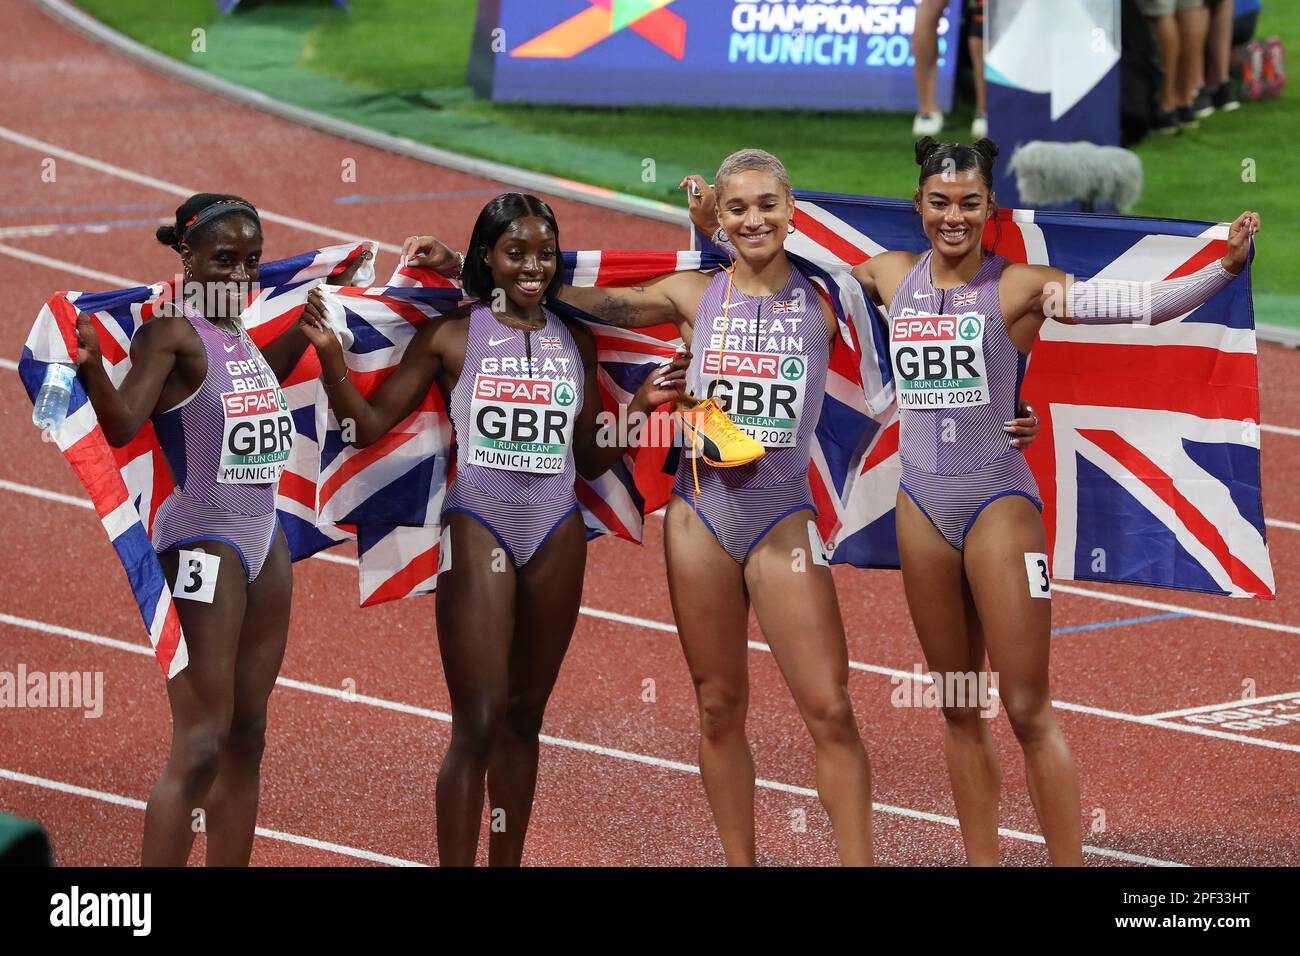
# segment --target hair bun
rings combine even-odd
[[[972,148],[986,156],[991,162],[999,153],[999,146],[992,140],[986,137],[972,144]]]
[[[178,241],[177,232],[175,226],[171,224],[167,224],[158,227],[155,234],[158,242],[166,246],[174,248],[178,248]]]
[[[917,165],[924,165],[930,154],[942,145],[931,136],[924,136],[915,143],[915,156]]]

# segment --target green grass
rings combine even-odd
[[[192,29],[207,27],[219,17],[213,0],[167,0],[161,3],[156,0],[93,0],[77,4],[108,25],[142,43],[177,59],[188,60],[193,40]]]
[[[477,4],[468,0],[354,0],[348,13],[334,8],[327,12],[309,42],[303,62],[307,67],[369,91],[395,91],[460,87],[464,85]],[[400,23],[400,42],[394,42],[393,23]]]
[[[265,0],[217,23],[212,0],[80,0],[83,7],[121,31],[187,62],[276,96],[356,122],[460,152],[562,176],[666,202],[685,203],[675,186],[688,171],[710,176],[723,157],[739,146],[760,146],[782,156],[797,186],[816,190],[890,196],[908,196],[915,187],[909,115],[682,108],[578,108],[499,103],[475,99],[464,84],[476,6],[468,0],[356,0],[345,14],[324,0]],[[1145,170],[1145,190],[1135,213],[1175,218],[1230,220],[1245,208],[1261,211],[1264,231],[1254,270],[1259,320],[1300,324],[1300,308],[1289,308],[1300,276],[1300,261],[1287,254],[1300,240],[1300,195],[1286,173],[1288,154],[1300,139],[1300,79],[1278,100],[1249,104],[1234,114],[1214,115],[1198,129],[1176,138],[1151,137],[1136,148]],[[1265,6],[1258,35],[1279,35],[1300,47],[1300,4],[1273,2]],[[949,135],[965,138],[973,105],[959,101],[950,117]],[[197,26],[209,27],[208,52],[190,53],[190,31]],[[1254,160],[1254,182],[1244,181],[1242,162]]]

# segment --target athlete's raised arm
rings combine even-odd
[[[372,444],[417,408],[435,382],[436,376],[443,366],[440,333],[451,319],[464,317],[466,309],[426,321],[417,332],[406,349],[397,368],[367,400],[351,381],[338,338],[328,325],[324,303],[318,290],[312,289],[299,322],[303,334],[317,350],[322,368],[322,382],[338,420],[342,422],[350,419],[354,424],[354,445],[360,448]]]
[[[709,278],[698,272],[688,271],[673,273],[652,279],[639,286],[621,287],[578,287],[565,285],[558,296],[560,300],[616,326],[627,328],[645,327],[670,322],[680,325],[686,334]],[[451,249],[434,236],[415,236],[407,239],[403,246],[403,260],[417,267],[431,269],[448,278],[458,278],[464,267],[464,255]]]
[[[1157,324],[1177,318],[1207,301],[1234,279],[1245,268],[1252,239],[1261,226],[1258,212],[1244,212],[1230,225],[1227,254],[1187,277],[1150,282],[1097,278],[1080,281],[1060,270],[1044,266],[1016,265],[1006,268],[1002,292],[1003,308],[1009,328],[1023,321],[1039,325],[1048,318],[1070,324]]]
[[[139,329],[132,338],[130,350],[131,366],[120,389],[114,387],[104,367],[97,333],[89,317],[79,312],[77,320],[77,364],[81,380],[107,440],[114,447],[122,447],[131,441],[154,411],[181,352],[202,348],[185,318],[173,314],[159,315]]]

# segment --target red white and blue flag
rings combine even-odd
[[[122,564],[160,665],[169,679],[187,665],[187,649],[163,573],[149,539],[157,510],[175,486],[150,421],[129,445],[114,449],[108,444],[79,379],[74,381],[67,420],[51,435],[85,487]],[[75,363],[77,314],[84,313],[94,321],[109,377],[119,388],[130,367],[129,351],[132,335],[175,295],[175,282],[102,293],[61,292],[51,296],[39,313],[24,348],[18,371],[33,402],[50,362]],[[319,365],[311,349],[283,384],[297,430],[292,454],[280,483],[277,507],[295,561],[351,537],[346,530],[316,525],[316,488],[319,460],[315,428]],[[296,319],[309,289],[324,277],[344,271],[367,249],[373,258],[373,243],[335,246],[261,266],[260,291],[242,318],[255,342],[264,346]],[[354,278],[365,283],[373,273],[367,261]]]
[[[1043,495],[1048,548],[1055,578],[1139,584],[1243,597],[1271,598],[1275,592],[1261,498],[1256,352],[1249,269],[1208,302],[1178,319],[1157,326],[1045,324],[1030,357],[1022,393],[1039,414],[1043,430],[1026,453]],[[1052,265],[1078,277],[1154,281],[1191,274],[1226,253],[1227,225],[1200,222],[1002,209],[986,231],[985,244],[1013,261]],[[897,417],[875,431],[861,460],[830,458],[823,440],[813,464],[813,483],[836,489],[833,516],[823,510],[818,525],[835,540],[833,561],[868,567],[897,567],[892,508],[898,475]],[[797,230],[786,242],[787,250],[831,266],[851,266],[887,250],[921,252],[929,247],[910,201],[799,192]],[[836,423],[845,412],[830,401],[822,417]],[[859,469],[851,483],[844,467]]]
[[[1031,357],[1022,392],[1039,413],[1043,431],[1027,454],[1041,489],[1054,577],[1162,586],[1236,596],[1272,597],[1274,588],[1261,502],[1255,343],[1248,271],[1199,309],[1160,326],[1074,326],[1047,322]],[[809,473],[819,528],[833,562],[865,567],[898,567],[893,510],[898,481],[898,433],[883,320],[842,269],[886,250],[920,251],[928,246],[909,202],[800,193],[799,228],[786,247],[834,307],[839,324]],[[277,505],[295,560],[356,536],[364,605],[431,591],[437,575],[440,499],[454,471],[454,436],[438,390],[384,439],[365,450],[351,446],[318,385],[319,364],[310,349],[284,384],[298,432]],[[149,535],[155,513],[174,485],[150,423],[123,449],[110,448],[77,381],[67,421],[54,437],[89,493],[123,564],[160,663],[169,677],[186,665],[184,641]],[[1002,210],[985,241],[1013,261],[1051,264],[1077,276],[1156,280],[1186,275],[1224,254],[1227,226],[1181,221]],[[459,291],[408,267],[393,277],[389,287],[337,289],[355,340],[346,357],[357,385],[368,394],[393,371],[420,323],[460,305]],[[119,386],[127,371],[130,339],[164,299],[161,285],[104,293],[59,292],[41,309],[18,370],[32,399],[50,362],[73,360],[77,311],[94,318],[111,379]],[[633,450],[600,479],[576,487],[589,530],[640,541],[644,516],[668,502],[678,452],[663,445]],[[311,285],[347,267],[367,246],[345,244],[262,266],[260,294],[243,318],[255,341],[265,345],[295,320]],[[627,403],[647,374],[670,360],[681,341],[673,325],[633,331],[605,325],[560,305],[557,309],[589,321],[597,342],[599,387],[607,412]],[[567,280],[576,285],[628,286],[668,272],[716,266],[722,257],[706,246],[706,252],[580,252],[566,255]]]

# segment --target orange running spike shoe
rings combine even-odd
[[[707,463],[715,467],[734,467],[754,462],[766,452],[764,446],[739,429],[714,398],[708,398],[688,407],[679,403],[676,413],[683,423],[687,435]]]

